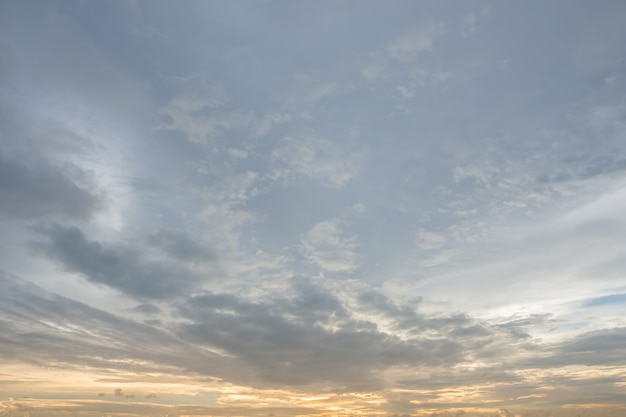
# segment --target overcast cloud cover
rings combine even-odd
[[[588,416],[626,416],[626,3],[622,1],[391,1],[5,1],[0,2],[0,416],[223,416]]]

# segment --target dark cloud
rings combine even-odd
[[[145,322],[140,323],[128,318],[123,318],[46,291],[26,281],[0,270],[0,351],[5,362],[29,363],[42,366],[54,364],[65,369],[81,369],[90,368],[104,370],[113,368],[134,373],[172,373],[176,376],[186,374],[212,378],[222,378],[248,385],[263,386],[263,381],[256,377],[246,364],[226,351],[225,355],[214,353],[173,336],[166,326],[158,320],[159,328]]]
[[[599,366],[619,366],[626,365],[626,352],[624,348],[626,344],[626,326],[617,328],[594,331],[580,334],[550,346],[537,347],[537,355],[531,359],[525,360],[515,364],[522,368],[541,368],[560,367],[574,365]]]
[[[141,314],[152,315],[157,314],[161,312],[160,308],[152,304],[150,304],[145,303],[137,306],[129,310],[132,312],[140,313]]]
[[[426,332],[436,329],[439,334],[443,335],[463,347],[464,350],[478,353],[480,348],[484,349],[488,345],[492,345],[497,336],[494,330],[464,314],[455,314],[442,317],[432,317],[419,313],[418,309],[421,299],[416,299],[412,305],[399,306],[383,294],[372,290],[362,293],[358,298],[359,310],[368,313],[374,312],[384,317],[386,322],[394,331],[402,333],[418,338]]]
[[[516,338],[523,339],[531,338],[529,332],[533,326],[536,326],[551,322],[556,322],[550,314],[533,314],[528,317],[517,319],[513,319],[505,322],[497,326]]]
[[[80,168],[71,164],[58,166],[43,158],[35,155],[25,158],[7,153],[0,148],[0,214],[14,218],[31,219],[49,215],[85,219],[90,217],[104,206],[104,200],[98,193],[79,185],[79,178],[85,178],[89,176]]]
[[[626,327],[617,328],[585,333],[577,336],[561,344],[558,350],[560,360],[573,364],[582,364],[591,366],[600,365],[626,365],[626,352],[624,348],[626,345]]]
[[[407,342],[373,329],[371,323],[364,324],[344,316],[338,300],[329,293],[306,284],[296,284],[295,297],[269,300],[265,303],[253,303],[228,294],[207,294],[192,298],[179,307],[186,317],[194,323],[176,328],[183,340],[172,336],[167,332],[128,319],[120,318],[77,302],[47,292],[23,280],[5,273],[0,273],[0,344],[5,360],[39,364],[56,363],[68,368],[86,366],[108,370],[111,366],[136,372],[192,372],[196,374],[226,378],[231,381],[258,386],[280,386],[325,381],[337,386],[356,388],[383,384],[375,372],[388,365],[409,366],[415,363],[452,363],[460,359],[458,348],[453,342],[427,338],[417,342]],[[212,354],[203,347],[208,345],[222,349],[226,355]],[[302,314],[297,315],[299,305],[303,307]],[[337,329],[327,327],[335,322]],[[119,396],[126,395],[120,387]],[[198,341],[202,347],[194,346]]]
[[[158,247],[177,259],[190,262],[207,262],[215,259],[215,255],[210,249],[189,237],[187,234],[177,230],[166,229],[162,229],[153,233],[149,238],[149,242]]]
[[[196,372],[212,368],[218,373],[222,372],[215,357],[201,349],[197,349],[173,337],[166,332],[128,319],[119,317],[48,292],[26,281],[0,270],[0,347],[5,361],[17,361],[48,366],[53,363],[69,368],[76,366],[109,369],[113,366],[117,369],[131,370],[135,372],[163,372],[163,365],[171,372],[191,371]]]
[[[418,379],[394,379],[393,385],[410,388],[447,389],[451,385],[469,385],[479,383],[503,383],[512,390],[504,395],[532,394],[537,385],[527,386],[512,369],[573,365],[624,365],[623,347],[626,340],[624,328],[581,335],[553,348],[552,352],[536,351],[543,358],[524,363],[513,361],[507,365],[506,353],[510,350],[490,347],[481,331],[473,332],[478,322],[468,325],[469,318],[457,321],[454,316],[443,320],[444,326],[439,329],[429,318],[422,318],[422,337],[399,338],[378,328],[375,322],[355,319],[340,298],[311,281],[296,278],[288,294],[252,301],[230,294],[202,294],[180,302],[178,309],[187,324],[169,324],[169,332],[107,313],[47,292],[23,280],[2,272],[0,278],[0,346],[5,360],[41,364],[57,363],[67,368],[86,366],[103,369],[115,368],[136,372],[192,372],[196,375],[223,378],[231,382],[260,387],[279,387],[302,385],[334,390],[363,390],[386,387],[382,374],[389,369],[414,369]],[[544,383],[566,387],[603,387],[604,392],[614,392],[615,377],[581,381],[552,377]],[[501,365],[475,367],[465,371],[455,370],[453,365],[485,355],[492,348],[491,360],[498,359]],[[502,338],[502,343],[515,342],[497,328],[484,328]],[[422,399],[429,402],[433,398],[431,392]],[[456,339],[451,335],[461,332],[463,337]],[[128,395],[121,387],[118,396]]]
[[[393,303],[389,298],[384,295],[374,291],[369,291],[361,293],[358,299],[360,307],[366,311],[377,312],[382,315],[393,320],[399,328],[404,330],[411,329],[418,331],[424,326],[424,317],[416,313],[416,308],[400,307]],[[415,303],[415,307],[419,304],[419,300]]]
[[[12,100],[4,94],[0,95],[0,216],[19,219],[30,219],[47,216],[57,216],[81,219],[88,219],[96,212],[104,208],[106,203],[103,192],[99,188],[92,173],[87,170],[77,162],[98,148],[90,139],[82,136],[60,122],[52,122],[30,112],[15,107]]]
[[[407,327],[408,316],[419,325],[420,331],[411,332],[410,337],[405,338],[380,330],[375,322],[353,318],[341,300],[330,292],[303,279],[296,279],[293,286],[293,297],[277,297],[258,302],[251,302],[230,294],[204,294],[193,297],[180,305],[180,314],[194,322],[180,326],[178,334],[186,340],[224,350],[244,361],[265,381],[283,384],[309,384],[318,381],[326,381],[354,388],[364,385],[372,387],[382,384],[377,371],[393,367],[453,365],[472,355],[471,349],[476,347],[462,338],[483,340],[490,331],[464,316],[438,319],[428,319],[406,311],[400,315],[398,322]],[[376,303],[392,311],[394,307],[380,296],[376,298]]]
[[[603,176],[619,176],[623,175],[626,168],[626,160],[618,151],[613,155],[606,154],[600,155],[592,155],[597,151],[592,144],[587,153],[568,157],[563,159],[563,164],[552,167],[552,171],[548,173],[544,173],[537,175],[536,179],[538,183],[546,184],[555,183],[560,183],[577,180],[587,180]]]
[[[49,227],[41,227],[36,229],[46,240],[33,243],[38,252],[57,262],[66,270],[79,273],[91,282],[107,285],[131,296],[143,299],[163,299],[182,295],[194,288],[203,280],[202,276],[178,264],[150,260],[138,249],[122,244],[116,245],[89,240],[79,228],[54,225]]]

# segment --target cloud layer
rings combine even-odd
[[[42,4],[9,0],[0,7],[0,264],[0,385],[0,415],[223,415],[556,416],[603,416],[624,414],[625,281],[626,140],[623,5],[616,3],[487,3],[477,0],[451,6],[437,2],[399,3],[387,8],[375,3],[189,2],[182,5],[161,1],[97,2],[53,1]]]

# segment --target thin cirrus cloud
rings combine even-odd
[[[433,50],[433,45],[437,39],[446,33],[443,23],[426,22],[416,26],[416,27],[407,31],[390,42],[387,46],[387,51],[391,57],[400,61],[416,61],[422,54]]]
[[[277,166],[272,173],[276,179],[282,178],[287,179],[301,176],[315,181],[328,188],[343,188],[353,179],[357,177],[359,171],[364,162],[365,156],[363,152],[346,151],[340,146],[329,140],[310,137],[301,138],[285,137],[282,142],[272,153],[272,158]]]
[[[545,416],[606,416],[623,414],[624,392],[624,222],[626,174],[623,50],[626,39],[623,4],[465,2],[454,7],[438,2],[398,3],[388,8],[376,3],[174,2],[140,0],[128,2],[4,2],[0,8],[0,217],[0,377],[0,415],[218,415]]]
[[[318,223],[303,235],[302,240],[302,249],[307,259],[311,262],[324,270],[331,272],[352,272],[358,265],[358,258],[355,250],[358,243],[358,236],[346,236],[341,229],[341,222],[336,218]]]

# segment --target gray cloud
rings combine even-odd
[[[50,293],[24,280],[0,270],[0,346],[5,360],[47,365],[54,363],[69,367],[86,366],[105,369],[113,366],[145,372],[163,370],[162,365],[175,366],[181,369],[194,369],[193,358],[201,358],[208,363],[212,362],[210,354],[200,351],[177,340],[163,331],[89,307],[84,304]]]
[[[23,398],[21,399],[12,399],[6,402],[0,402],[0,406],[4,407],[0,412],[0,416],[5,417],[36,415],[43,417],[52,417],[68,414],[68,405],[72,411],[72,415],[79,417],[99,417],[103,415],[120,416],[132,416],[155,415],[176,417],[192,415],[199,416],[251,416],[255,417],[282,416],[294,416],[318,414],[321,410],[311,407],[298,407],[294,406],[274,407],[266,406],[253,408],[237,406],[171,405],[149,404],[144,402],[120,401],[99,401],[77,400],[65,401],[60,404],[58,402],[42,400],[41,402]]]
[[[160,308],[156,306],[151,304],[143,303],[129,310],[133,312],[146,315],[155,315],[161,312]]]
[[[551,315],[547,314],[535,314],[525,318],[509,320],[497,326],[505,330],[515,337],[518,338],[525,339],[530,337],[529,332],[532,326],[539,325],[551,321]]]
[[[162,229],[153,233],[149,238],[149,242],[158,247],[177,259],[184,261],[201,263],[211,261],[215,259],[215,254],[207,247],[190,238],[187,234],[177,230],[166,229]]]
[[[494,343],[499,338],[503,338],[509,342],[513,342],[513,338],[508,335],[503,335],[498,329],[479,322],[465,314],[454,314],[442,317],[431,317],[421,313],[415,308],[419,306],[421,299],[415,300],[415,307],[406,305],[398,306],[382,293],[371,290],[359,294],[357,309],[365,313],[381,315],[389,327],[395,332],[418,338],[423,334],[436,329],[438,333],[452,340],[464,349],[465,353],[475,355],[475,357],[493,354],[498,350],[506,350],[503,346],[495,348]]]
[[[205,294],[193,297],[180,305],[180,313],[194,323],[181,325],[178,334],[184,339],[230,352],[254,369],[259,377],[269,382],[284,384],[307,384],[322,381],[354,387],[365,385],[372,387],[382,384],[378,372],[391,367],[452,365],[478,354],[472,350],[490,345],[493,332],[465,316],[437,318],[427,318],[409,310],[392,307],[392,303],[379,294],[376,301],[397,324],[397,328],[407,329],[414,326],[407,339],[379,329],[375,321],[354,318],[343,302],[337,296],[307,280],[298,279],[293,283],[293,297],[280,296],[257,302],[248,301],[231,294]],[[368,294],[364,299],[373,300],[372,294]]]
[[[369,389],[386,385],[379,372],[389,367],[448,366],[465,360],[466,349],[442,333],[437,335],[435,328],[428,329],[429,336],[405,340],[378,330],[375,323],[352,318],[340,300],[329,292],[303,279],[295,280],[291,297],[275,297],[262,302],[254,302],[229,294],[205,294],[187,299],[179,305],[180,314],[192,323],[170,327],[180,338],[173,337],[167,332],[126,318],[122,318],[45,291],[19,278],[0,271],[0,281],[3,291],[0,295],[0,345],[7,360],[42,364],[52,361],[69,366],[110,367],[113,360],[117,367],[138,372],[176,372],[181,369],[209,376],[220,377],[247,385],[266,386],[305,385],[320,382],[338,389]],[[403,381],[403,385],[420,385],[423,381]],[[441,381],[448,379],[442,374]]]
[[[203,281],[204,277],[178,264],[147,259],[140,250],[123,244],[115,245],[89,240],[79,228],[59,225],[34,229],[47,239],[32,243],[38,252],[59,263],[64,269],[79,273],[91,282],[107,285],[133,297],[152,299],[163,299],[182,295],[194,288]]]
[[[89,176],[82,169],[74,165],[57,166],[37,155],[30,155],[26,157],[13,155],[0,149],[0,213],[13,218],[31,219],[49,215],[58,215],[75,218],[83,219],[91,217],[95,212],[103,208],[104,200],[95,192],[80,185],[77,180],[80,177],[84,178]]]
[[[6,91],[0,91],[0,216],[12,219],[24,219],[29,220],[41,217],[60,217],[82,219],[89,219],[94,213],[105,208],[107,201],[95,175],[82,165],[82,158],[97,150],[97,146],[88,138],[84,137],[62,122],[48,120],[35,112],[26,110],[15,105],[16,101],[7,96]]]
[[[551,369],[571,366],[608,367],[622,366],[626,364],[626,354],[623,349],[626,344],[626,328],[622,327],[580,333],[567,339],[550,344],[534,345],[535,354],[531,357],[512,361],[510,366],[517,369],[525,369],[529,368],[540,369]],[[576,377],[572,376],[567,385],[577,384]],[[580,381],[596,378],[594,376],[587,376]]]
[[[331,10],[322,3],[187,2],[184,7],[169,2],[29,2],[8,0],[0,17],[0,140],[0,265],[41,285],[115,314],[108,314],[5,276],[0,277],[0,352],[5,360],[102,374],[107,398],[126,403],[112,388],[132,396],[132,374],[156,371],[188,382],[191,390],[216,377],[229,389],[274,387],[294,394],[384,388],[358,398],[373,409],[350,410],[357,414],[406,413],[425,414],[423,407],[499,406],[593,401],[609,403],[624,395],[623,269],[626,156],[623,2],[548,4],[466,2],[453,8],[433,2],[381,7],[375,2],[337,4]],[[246,414],[244,396],[232,395],[230,412]],[[180,414],[218,414],[226,411],[188,407]],[[138,414],[165,414],[165,410],[132,408]],[[26,375],[12,386],[25,387],[34,375]],[[103,415],[100,406],[85,404],[93,415]],[[367,209],[349,215],[356,203]]]
[[[626,365],[626,352],[624,348],[626,345],[626,327],[618,327],[618,328],[596,331],[580,334],[569,340],[565,341],[558,346],[555,353],[554,361],[558,364],[577,364],[593,366],[598,365]]]

